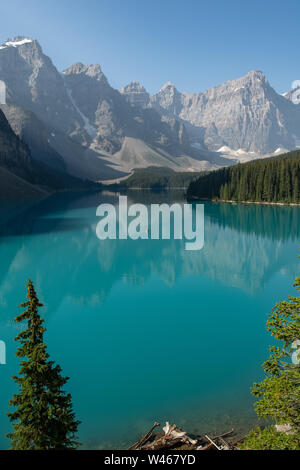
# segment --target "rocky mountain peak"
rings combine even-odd
[[[122,88],[120,92],[126,99],[130,104],[135,106],[139,106],[143,108],[147,107],[150,101],[150,96],[149,94],[143,86],[137,81],[134,81],[129,84],[123,88]]]
[[[169,91],[172,90],[176,90],[176,88],[174,84],[170,81],[169,81],[165,83],[162,87],[160,91],[169,90]]]
[[[17,105],[34,113],[44,124],[52,129],[58,129],[63,132],[75,132],[82,124],[82,119],[72,104],[68,96],[63,79],[49,57],[44,54],[42,48],[37,41],[24,36],[18,36],[7,41],[1,46],[0,55],[0,78],[6,85],[6,100],[8,105]]]
[[[152,97],[138,81],[133,81],[119,91],[110,86],[99,64],[86,65],[80,62],[73,64],[61,74],[42,50],[38,42],[24,36],[18,36],[6,41],[0,48],[0,79],[6,85],[6,102],[10,109],[7,115],[12,124],[20,124],[23,135],[28,134],[27,142],[39,142],[40,129],[44,129],[44,138],[40,146],[47,143],[66,159],[66,165],[78,177],[83,170],[86,177],[92,176],[98,160],[93,160],[93,152],[104,152],[114,154],[120,152],[127,138],[136,139],[152,147],[159,147],[173,156],[184,155],[197,158],[204,150],[207,159],[221,157],[205,152],[227,148],[238,156],[240,151],[253,155],[273,153],[278,148],[292,149],[300,145],[300,107],[295,101],[298,96],[298,89],[284,97],[277,94],[261,71],[254,69],[241,78],[228,81],[207,91],[189,94],[179,92],[170,80]],[[27,117],[20,108],[34,113],[41,125],[27,126]],[[93,162],[88,170],[82,156],[87,149]]]
[[[68,68],[63,71],[63,74],[67,75],[74,74],[79,74],[84,73],[85,65],[80,62],[79,62],[72,65]]]
[[[64,69],[63,74],[67,76],[76,75],[85,75],[91,78],[94,78],[99,81],[103,81],[103,80],[107,81],[105,76],[99,64],[89,65],[85,65],[80,62],[79,62],[75,64],[74,64],[65,70]]]
[[[177,116],[180,114],[182,107],[182,97],[181,93],[177,90],[175,86],[172,82],[168,81],[168,82],[164,84],[158,93],[153,96],[151,100],[154,107],[161,110],[166,110],[167,114],[171,114]]]
[[[253,70],[246,74],[245,76],[238,80],[242,82],[247,86],[258,87],[262,87],[269,86],[269,82],[265,76],[262,72],[257,70]],[[235,82],[236,80],[232,81]]]
[[[165,97],[168,101],[170,99],[172,100],[177,98],[181,96],[181,93],[180,93],[172,82],[168,81],[168,82],[164,84],[157,94],[153,96],[161,97]]]
[[[121,93],[123,94],[128,93],[142,93],[146,92],[146,89],[137,81],[133,81],[121,89]]]
[[[230,80],[206,91],[192,94],[178,92],[172,83],[165,84],[159,92],[151,98],[152,104],[159,112],[174,116],[192,125],[189,129],[192,142],[196,145],[201,144],[214,151],[223,146],[227,146],[235,150],[243,149],[248,152],[256,152],[262,154],[273,152],[280,147],[293,149],[300,133],[296,125],[300,118],[300,114],[288,100],[277,94],[261,71],[257,70],[252,70],[242,77],[234,80]]]
[[[35,42],[35,41],[27,37],[23,36],[16,36],[18,37],[11,38],[6,40],[0,47],[0,49],[3,49],[11,47],[16,47],[23,46],[23,45]]]
[[[262,71],[257,70],[253,70],[249,72],[244,76],[257,80],[266,81],[266,78]]]
[[[205,91],[204,93],[197,93],[193,96],[205,96],[210,98],[218,96],[221,94],[230,94],[238,92],[243,93],[243,91],[251,89],[252,90],[263,90],[267,88],[271,88],[266,78],[262,72],[257,70],[254,70],[249,72],[245,75],[239,78],[227,81],[218,86]]]
[[[300,84],[299,86],[295,86],[292,90],[288,92],[283,95],[284,97],[292,102],[297,105],[299,105],[300,103]]]

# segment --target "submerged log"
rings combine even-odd
[[[218,451],[222,450],[214,441],[214,440],[209,437],[210,436],[205,435],[205,437]]]
[[[160,424],[156,422],[155,422],[153,426],[151,428],[141,439],[131,446],[128,450],[138,450],[138,448],[145,444],[150,438],[155,428],[160,426]]]

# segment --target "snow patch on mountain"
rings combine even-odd
[[[217,150],[218,153],[234,155],[234,156],[249,155],[256,155],[256,153],[252,151],[248,152],[244,149],[242,149],[234,150],[227,146],[223,146]]]
[[[90,137],[95,138],[97,134],[97,131],[94,126],[91,125],[89,120],[82,112],[78,107],[72,95],[72,91],[68,88],[66,88],[67,92],[68,95],[72,103],[76,110],[80,115],[84,122],[84,128],[86,131],[90,136]]]
[[[222,146],[218,151],[219,155],[220,153],[223,158],[241,163],[249,162],[256,159],[265,158],[282,155],[290,151],[284,147],[279,147],[273,152],[268,153],[263,155],[252,151],[248,152],[243,149],[234,150],[227,146]]]
[[[234,163],[244,163],[263,157],[260,154],[252,151],[247,152],[246,150],[241,148],[237,150],[232,149],[228,146],[225,146],[225,145],[220,148],[216,151],[220,154],[221,157],[230,161]],[[270,155],[265,155],[268,156]]]
[[[280,155],[288,152],[288,150],[282,147],[280,147],[276,149],[272,155],[277,156],[275,155]]]
[[[0,45],[0,49],[4,49],[8,47],[16,47],[21,46],[28,43],[32,43],[34,41],[28,38],[14,38],[16,39],[8,40],[1,46]]]

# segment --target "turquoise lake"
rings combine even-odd
[[[0,339],[7,344],[7,365],[0,365],[0,449],[8,448],[9,442],[4,435],[12,429],[7,417],[8,402],[16,388],[11,378],[18,370],[14,339],[20,328],[12,321],[20,311],[17,306],[25,300],[27,278],[33,279],[40,299],[46,306],[41,310],[47,329],[45,338],[51,358],[61,365],[64,374],[71,378],[66,387],[72,394],[76,416],[82,423],[79,429],[79,438],[85,448],[110,449],[127,447],[150,428],[154,421],[175,423],[191,433],[220,433],[234,428],[241,434],[257,423],[249,387],[264,376],[261,365],[268,358],[268,346],[273,342],[265,327],[267,318],[275,303],[295,293],[292,286],[295,277],[299,274],[300,208],[294,207],[205,203],[205,244],[201,251],[185,251],[183,240],[113,240],[99,241],[96,235],[96,207],[102,203],[118,204],[118,194],[61,194],[42,201],[0,205]],[[137,191],[128,193],[129,202],[150,203],[185,202],[182,193],[154,193]]]

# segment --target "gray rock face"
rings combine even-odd
[[[167,83],[157,94],[152,97],[152,103],[155,108],[173,115],[193,125],[193,141],[197,139],[195,128],[199,128],[199,138],[203,137],[203,142],[210,150],[216,150],[225,145],[233,149],[242,149],[263,154],[274,151],[279,147],[290,149],[295,148],[295,135],[300,137],[300,114],[295,105],[275,92],[261,72],[253,71],[240,79],[229,81],[217,87],[202,93],[190,94],[178,92],[172,83]]]
[[[148,92],[146,90],[139,82],[135,81],[133,81],[128,85],[121,89],[121,93],[131,105],[136,106],[143,108],[145,108],[149,105],[150,101],[150,96]]]
[[[114,153],[120,150],[126,136],[143,140],[149,144],[162,147],[171,152],[182,152],[184,146],[189,146],[189,141],[182,124],[174,117],[163,117],[153,108],[146,106],[150,102],[149,95],[142,86],[135,82],[124,88],[121,93],[110,86],[99,65],[85,66],[81,64],[75,64],[63,72],[66,86],[75,106],[86,122],[95,132],[94,141],[98,148],[109,153]]]
[[[154,95],[151,99],[152,104],[162,113],[164,109],[168,114],[181,117],[181,113],[184,107],[184,101],[183,97],[184,95],[177,90],[172,82],[167,82],[156,95]]]
[[[5,115],[0,108],[0,197],[19,197],[27,195],[37,196],[49,191],[58,190],[69,188],[82,188],[91,187],[87,183],[68,175],[65,171],[64,163],[62,159],[45,141],[45,130],[42,125],[33,114],[20,108],[13,106],[4,105],[2,107],[10,117],[16,131],[15,133],[8,122]],[[28,146],[21,140],[19,136],[23,136],[33,140],[32,145],[36,150],[36,154],[32,156]]]
[[[18,134],[28,143],[34,157],[54,167],[61,169],[61,165],[66,166],[70,174],[74,174],[72,165],[68,164],[75,154],[77,160],[81,160],[84,167],[85,152],[91,144],[93,139],[84,116],[78,111],[66,86],[64,76],[59,73],[48,57],[44,55],[40,46],[37,41],[18,37],[3,44],[0,48],[0,79],[6,84],[6,101],[7,105],[5,109],[8,118]],[[88,73],[94,78],[100,72],[96,69],[90,68]],[[81,67],[74,67],[74,73]],[[95,179],[99,179],[99,175],[95,174]],[[75,176],[80,176],[77,170]],[[64,163],[60,157],[63,157]]]
[[[128,105],[118,91],[113,89],[109,84],[99,65],[91,65],[85,66],[79,63],[72,66],[63,72],[66,87],[71,98],[78,111],[82,115],[85,122],[85,127],[91,131],[99,148],[108,153],[113,153],[119,150],[122,144],[125,135],[131,131],[131,113]]]
[[[85,142],[88,138],[83,131],[84,125],[81,117],[74,107],[68,96],[62,76],[57,70],[50,59],[43,52],[39,44],[36,40],[32,40],[22,37],[18,37],[4,43],[0,48],[0,80],[4,81],[6,85],[6,104],[14,104],[31,111],[52,131],[58,130],[67,134],[76,136],[80,142]]]
[[[14,133],[11,128],[2,111],[0,109],[0,166],[22,178],[32,181],[33,165],[29,149]]]
[[[48,134],[46,129],[42,122],[38,119],[34,113],[14,105],[2,105],[1,108],[10,124],[14,132],[23,142],[27,144],[30,149],[32,157],[36,160],[53,168],[59,171],[64,172],[66,169],[63,158],[49,145],[48,138]]]
[[[15,135],[11,128],[2,111],[0,109],[0,198],[16,198],[30,196],[41,196],[47,193],[37,185],[39,176],[28,147]]]
[[[299,86],[295,86],[292,90],[287,93],[283,95],[284,97],[292,102],[297,105],[299,105],[300,103],[300,84]]]
[[[300,105],[295,104],[291,96],[280,96],[272,88],[262,73],[254,71],[239,79],[230,81],[203,93],[188,94],[179,92],[170,81],[152,98],[141,84],[133,82],[123,88],[120,92],[112,88],[99,65],[86,65],[76,63],[60,74],[49,57],[44,54],[38,42],[24,37],[17,37],[4,43],[0,48],[0,79],[6,84],[6,103],[2,108],[15,133],[29,145],[33,158],[60,171],[65,170],[74,176],[94,180],[109,179],[117,173],[124,173],[124,160],[134,162],[139,166],[151,164],[151,156],[159,160],[158,153],[177,167],[174,159],[181,158],[180,171],[185,163],[187,169],[199,169],[199,161],[203,161],[207,169],[234,163],[238,161],[231,158],[231,148],[238,155],[239,149],[256,154],[273,153],[277,148],[293,149],[300,144]],[[228,149],[229,160],[221,154],[214,152],[222,147]],[[143,147],[144,157],[138,158]],[[126,172],[131,169],[126,163]]]
[[[175,116],[160,113],[150,105],[150,96],[139,83],[132,83],[121,93],[110,86],[99,65],[84,65],[78,62],[60,74],[49,58],[45,56],[38,42],[24,37],[16,37],[0,46],[0,80],[4,82],[6,87],[6,103],[2,107],[13,129],[28,145],[35,159],[60,171],[64,169],[71,175],[99,181],[104,174],[106,179],[121,174],[124,169],[119,164],[118,168],[111,168],[115,163],[113,158],[111,166],[109,158],[120,151],[125,144],[126,139],[130,139],[130,145],[136,155],[141,141],[146,144],[149,154],[163,151],[167,161],[180,155],[193,156],[195,152],[190,146],[189,138],[183,122]],[[203,159],[198,151],[197,157],[197,169],[199,160]],[[189,167],[194,168],[193,162],[189,161]]]

